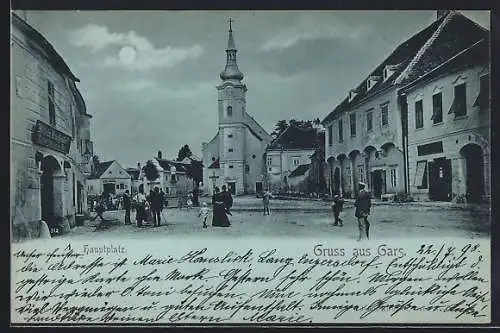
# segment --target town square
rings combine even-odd
[[[289,12],[95,12],[53,12],[14,10],[11,14],[11,226],[13,242],[47,237],[80,240],[140,239],[199,236],[214,237],[327,237],[357,241],[369,239],[444,237],[489,238],[491,206],[490,35],[487,11]]]

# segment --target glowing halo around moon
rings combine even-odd
[[[130,46],[125,46],[120,49],[118,56],[121,63],[128,65],[133,64],[137,56],[137,53],[134,47]]]

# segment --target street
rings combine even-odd
[[[211,228],[211,220],[208,221],[209,227],[204,229],[198,215],[198,208],[173,208],[162,211],[165,220],[159,228],[150,227],[138,228],[134,225],[123,225],[124,211],[108,211],[104,213],[104,218],[120,220],[120,224],[116,223],[106,230],[94,231],[95,222],[85,221],[84,226],[75,227],[67,234],[59,237],[75,239],[106,239],[127,238],[138,239],[158,237],[196,236],[211,237],[327,237],[345,239],[357,239],[357,223],[352,202],[347,202],[341,216],[344,221],[344,227],[333,227],[333,216],[328,202],[319,201],[271,200],[271,216],[263,216],[261,199],[253,197],[235,197],[232,213],[230,228]],[[369,220],[371,224],[371,239],[410,238],[440,237],[445,238],[461,237],[470,238],[487,238],[490,234],[490,212],[486,207],[466,208],[456,207],[447,203],[430,205],[414,203],[408,204],[386,204],[374,202]],[[208,202],[210,198],[202,198],[202,202]],[[135,212],[131,213],[134,224]]]

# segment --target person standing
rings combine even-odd
[[[160,188],[160,194],[159,192],[160,198],[160,215],[162,215],[163,209],[166,208],[165,199],[166,201],[165,193],[164,193],[162,188]]]
[[[199,207],[199,186],[197,182],[193,191],[193,206],[195,207]]]
[[[343,221],[340,217],[340,214],[343,209],[344,200],[342,196],[338,194],[335,194],[333,198],[333,202],[332,206],[334,215],[334,226],[340,225],[338,226],[342,227],[343,225]]]
[[[126,190],[124,195],[123,198],[123,207],[125,210],[125,225],[130,225],[131,223],[130,215],[131,205],[131,200],[129,192],[129,190]]]
[[[213,198],[212,196],[213,211],[212,226],[219,227],[229,227],[230,225],[226,212],[225,201],[224,195],[220,191],[218,187],[215,186]]]
[[[369,192],[365,188],[367,184],[360,182],[359,185],[359,191],[354,205],[356,206],[355,212],[355,216],[358,220],[358,226],[359,232],[358,240],[359,242],[365,235],[368,240],[369,238],[369,232],[370,224],[368,220],[368,217],[370,213],[371,205],[371,196]]]
[[[264,214],[265,215],[270,215],[270,208],[269,210],[270,199],[272,198],[272,194],[269,191],[265,191],[263,195]]]
[[[151,209],[153,217],[153,225],[156,226],[160,226],[161,222],[161,216],[160,218],[161,210],[161,197],[158,186],[157,188],[156,186],[155,189],[150,196],[151,205]]]
[[[143,226],[143,222],[145,219],[145,213],[146,197],[144,194],[142,189],[140,189],[139,193],[136,195],[135,200],[137,205],[136,210],[136,217],[137,227],[141,227]]]
[[[207,228],[207,224],[206,224],[208,217],[209,213],[209,209],[206,202],[203,202],[202,206],[200,209],[200,211],[198,217],[201,217],[203,225],[203,228]]]
[[[230,210],[232,207],[233,203],[233,199],[231,194],[227,189],[226,185],[223,185],[222,188],[222,198],[225,206],[225,210],[227,215],[232,215],[230,211]]]

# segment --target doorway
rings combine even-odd
[[[451,165],[451,160],[444,158],[438,158],[429,163],[429,196],[431,200],[436,201],[450,201],[452,196]]]
[[[379,198],[384,194],[386,193],[386,171],[384,170],[374,170],[371,174],[371,178],[373,189],[373,193],[374,197]]]
[[[334,194],[340,194],[340,170],[337,166],[335,169],[334,176]]]
[[[115,194],[115,184],[113,183],[105,183],[104,185],[103,183],[103,187],[104,195],[106,196],[110,194]]]
[[[262,193],[263,191],[263,186],[262,182],[256,182],[255,186],[256,190],[256,193]]]
[[[40,187],[41,195],[41,217],[47,224],[52,233],[57,233],[59,226],[56,220],[55,203],[56,205],[55,194],[55,186],[54,177],[61,172],[61,168],[57,160],[51,156],[47,156],[42,160],[41,169],[42,171]]]
[[[77,185],[77,212],[78,214],[82,214],[83,212],[83,187],[82,185],[78,180]]]
[[[475,144],[468,144],[461,149],[460,153],[465,159],[465,172],[466,194],[467,202],[477,203],[481,201],[484,194],[484,158],[482,148]]]
[[[228,182],[228,188],[231,194],[234,195],[236,194],[236,182]]]

